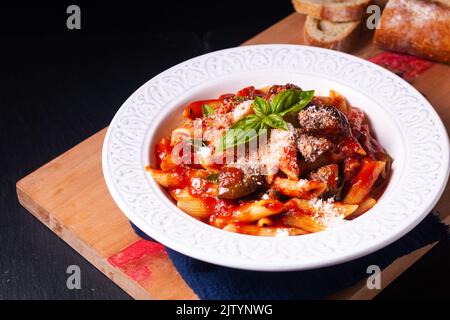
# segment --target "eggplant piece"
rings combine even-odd
[[[249,175],[245,174],[242,170],[236,167],[228,166],[222,169],[218,176],[219,189],[218,194],[218,198],[223,199],[236,199],[244,197],[251,194],[259,188],[264,182],[264,178],[260,175]]]
[[[300,111],[298,115],[300,131],[309,135],[331,137],[335,138],[338,136],[346,136],[350,135],[350,125],[345,115],[335,107],[331,106],[315,106],[313,105],[301,111]]]
[[[300,134],[297,141],[297,145],[298,149],[303,157],[307,162],[312,163],[316,161],[324,154],[328,151],[334,149],[334,144],[328,139],[324,137],[317,137],[310,135],[304,134]]]

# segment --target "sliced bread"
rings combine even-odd
[[[325,20],[320,20],[307,16],[304,27],[304,40],[305,44],[341,51],[349,51],[357,40],[359,36],[360,27],[361,21],[347,22],[338,22],[338,23]]]
[[[343,22],[354,21],[363,19],[367,7],[372,0],[292,0],[295,10],[300,13],[318,19],[322,19],[334,22]]]

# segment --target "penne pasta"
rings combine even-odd
[[[177,165],[172,159],[172,155],[168,154],[170,155],[165,156],[161,161],[161,166],[160,164],[161,170],[166,172],[176,168],[177,166]]]
[[[342,140],[339,146],[340,152],[345,158],[355,154],[363,156],[367,155],[366,151],[363,149],[361,145],[356,138],[352,137],[350,137]]]
[[[356,210],[349,216],[347,218],[353,219],[358,217],[365,213],[373,207],[374,207],[377,202],[374,198],[368,197],[361,202]]]
[[[374,184],[384,169],[386,162],[382,161],[376,161],[369,159],[365,159],[362,164],[361,168],[354,178],[353,178],[351,186],[344,200],[345,203],[354,204],[358,204],[362,202],[370,192]]]
[[[176,128],[176,129],[172,131],[171,138],[171,145],[173,146],[182,141],[184,141],[190,139],[194,136],[193,128],[191,127],[179,127],[181,128]]]
[[[317,232],[322,231],[331,226],[340,222],[345,218],[352,214],[358,207],[357,205],[350,205],[337,202],[332,202],[320,200],[309,201],[295,198],[288,201],[285,206],[288,211],[283,218],[283,223],[289,226],[300,228],[309,232]]]
[[[192,216],[200,219],[209,217],[211,213],[204,202],[203,202],[201,198],[197,198],[185,196],[183,197],[177,201],[177,205],[179,208],[187,213]]]
[[[283,219],[283,223],[289,226],[299,228],[312,233],[317,232],[324,231],[326,228],[324,224],[319,221],[316,220],[311,216],[304,214],[298,214],[288,213]]]
[[[181,171],[172,170],[167,172],[160,170],[148,168],[147,170],[158,183],[164,187],[171,189],[176,189],[189,188],[189,189],[193,195],[200,195],[212,197],[217,195],[218,191],[218,185],[212,181],[208,180],[212,172],[200,169],[192,169]]]
[[[330,105],[335,107],[343,113],[346,114],[349,112],[350,107],[347,102],[344,96],[343,96],[339,93],[333,90],[330,90],[329,95],[330,96],[315,96],[311,102],[315,105]]]
[[[285,207],[289,210],[293,211],[297,211],[309,215],[320,215],[333,214],[345,218],[349,216],[357,210],[358,206],[359,205],[347,204],[340,202],[333,202],[321,200],[307,200],[294,198],[285,203]]]
[[[230,219],[231,218],[218,215],[214,215],[214,214],[209,217],[209,224],[215,227],[222,229],[227,225],[230,223]]]
[[[192,196],[189,192],[188,188],[175,188],[169,190],[169,193],[173,199],[177,201],[185,199],[189,199],[193,197]]]
[[[279,169],[288,176],[289,179],[298,179],[299,173],[300,171],[297,160],[297,151],[295,147],[296,146],[292,147],[285,147],[284,149],[284,153],[281,159],[280,160]]]
[[[257,226],[262,227],[270,226],[274,223],[273,222],[270,218],[266,217],[264,218],[262,218],[257,221]]]
[[[237,232],[237,227],[233,224],[227,224],[224,228],[223,226],[223,230],[231,232]]]
[[[147,170],[156,181],[157,182],[162,186],[167,188],[172,187],[176,187],[180,185],[181,183],[180,179],[174,175],[157,169],[147,168]]]
[[[355,175],[361,164],[361,159],[357,157],[350,157],[343,160],[343,172],[345,181],[350,182],[353,178]]]
[[[273,215],[277,214],[283,211],[284,207],[283,203],[277,200],[261,200],[259,201],[247,203],[239,207],[235,210],[233,214],[233,218],[237,221],[242,222],[251,222]]]
[[[273,188],[278,191],[287,196],[300,198],[305,199],[311,199],[319,196],[324,193],[327,189],[327,184],[323,182],[317,181],[312,181],[303,179],[299,180],[292,180],[278,177],[274,179]]]

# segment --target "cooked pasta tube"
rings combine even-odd
[[[177,201],[185,199],[191,199],[192,197],[187,188],[175,188],[169,190],[169,193],[173,199]]]
[[[257,226],[261,227],[270,226],[274,223],[273,222],[270,218],[264,217],[266,218],[262,218],[257,221]]]
[[[351,214],[348,218],[353,219],[358,217],[365,213],[373,207],[374,207],[377,202],[374,198],[369,197],[365,199],[364,199],[359,205],[356,211]]]
[[[166,172],[176,168],[178,165],[173,160],[171,155],[169,154],[168,153],[161,161],[161,165],[160,163],[161,170]]]
[[[237,227],[233,224],[227,224],[224,228],[223,226],[223,230],[231,232],[237,232]]]
[[[277,177],[274,181],[273,186],[274,189],[279,191],[283,194],[292,197],[296,197],[304,199],[311,199],[319,196],[327,190],[327,184],[323,182],[317,181],[312,181],[304,179],[298,180],[292,180],[284,178]]]
[[[283,223],[290,226],[297,227],[310,232],[322,231],[333,224],[341,221],[353,213],[358,207],[358,205],[351,205],[338,202],[332,202],[320,200],[306,200],[295,198],[286,202],[285,206],[288,212],[283,218]]]
[[[209,217],[211,213],[210,211],[202,200],[203,199],[185,196],[184,197],[178,200],[177,202],[177,206],[184,211],[190,215],[196,218],[205,218]]]
[[[288,213],[283,219],[283,223],[287,225],[305,230],[309,232],[316,232],[323,231],[327,228],[326,227],[323,223],[319,221],[314,219],[313,216],[308,215],[304,214]]]
[[[171,145],[173,146],[180,142],[181,141],[187,140],[192,138],[194,134],[193,129],[194,128],[188,127],[190,128],[184,127],[180,127],[173,130],[171,136]]]
[[[307,200],[294,198],[286,202],[285,206],[288,211],[296,211],[310,215],[334,215],[338,216],[347,217],[354,212],[358,207],[358,205],[347,204],[340,202],[333,202],[317,199],[311,200]]]
[[[374,184],[384,169],[386,162],[382,161],[377,161],[365,159],[362,164],[361,168],[354,178],[353,178],[351,186],[344,200],[345,203],[354,204],[358,204],[362,202],[370,192]]]
[[[181,183],[180,179],[176,176],[167,172],[162,171],[157,169],[147,168],[147,170],[156,181],[157,182],[164,187],[168,188],[171,187],[176,187],[180,185]]]
[[[283,203],[277,200],[267,199],[269,200],[260,200],[255,202],[247,203],[239,207],[234,211],[233,216],[234,219],[241,222],[251,222],[273,215],[277,214],[283,211],[284,207]]]

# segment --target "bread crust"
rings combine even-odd
[[[374,38],[374,43],[385,49],[406,53],[445,63],[450,63],[450,8],[440,3],[418,0],[390,0],[383,12],[380,22],[380,28],[376,30]]]
[[[450,7],[450,0],[430,0],[436,3],[439,3],[445,6],[446,6]]]
[[[300,13],[305,14],[316,19],[322,20],[326,20],[334,22],[344,22],[355,21],[363,19],[365,15],[367,7],[372,0],[357,0],[358,2],[353,4],[350,0],[348,4],[339,4],[339,5],[328,3],[318,3],[307,0],[292,0],[293,5],[296,11]]]
[[[359,37],[361,22],[350,22],[354,24],[353,29],[337,38],[331,41],[323,41],[314,37],[310,31],[311,26],[319,24],[319,20],[308,16],[306,19],[303,31],[304,43],[308,45],[316,46],[336,50],[346,52],[350,51],[354,46]]]

